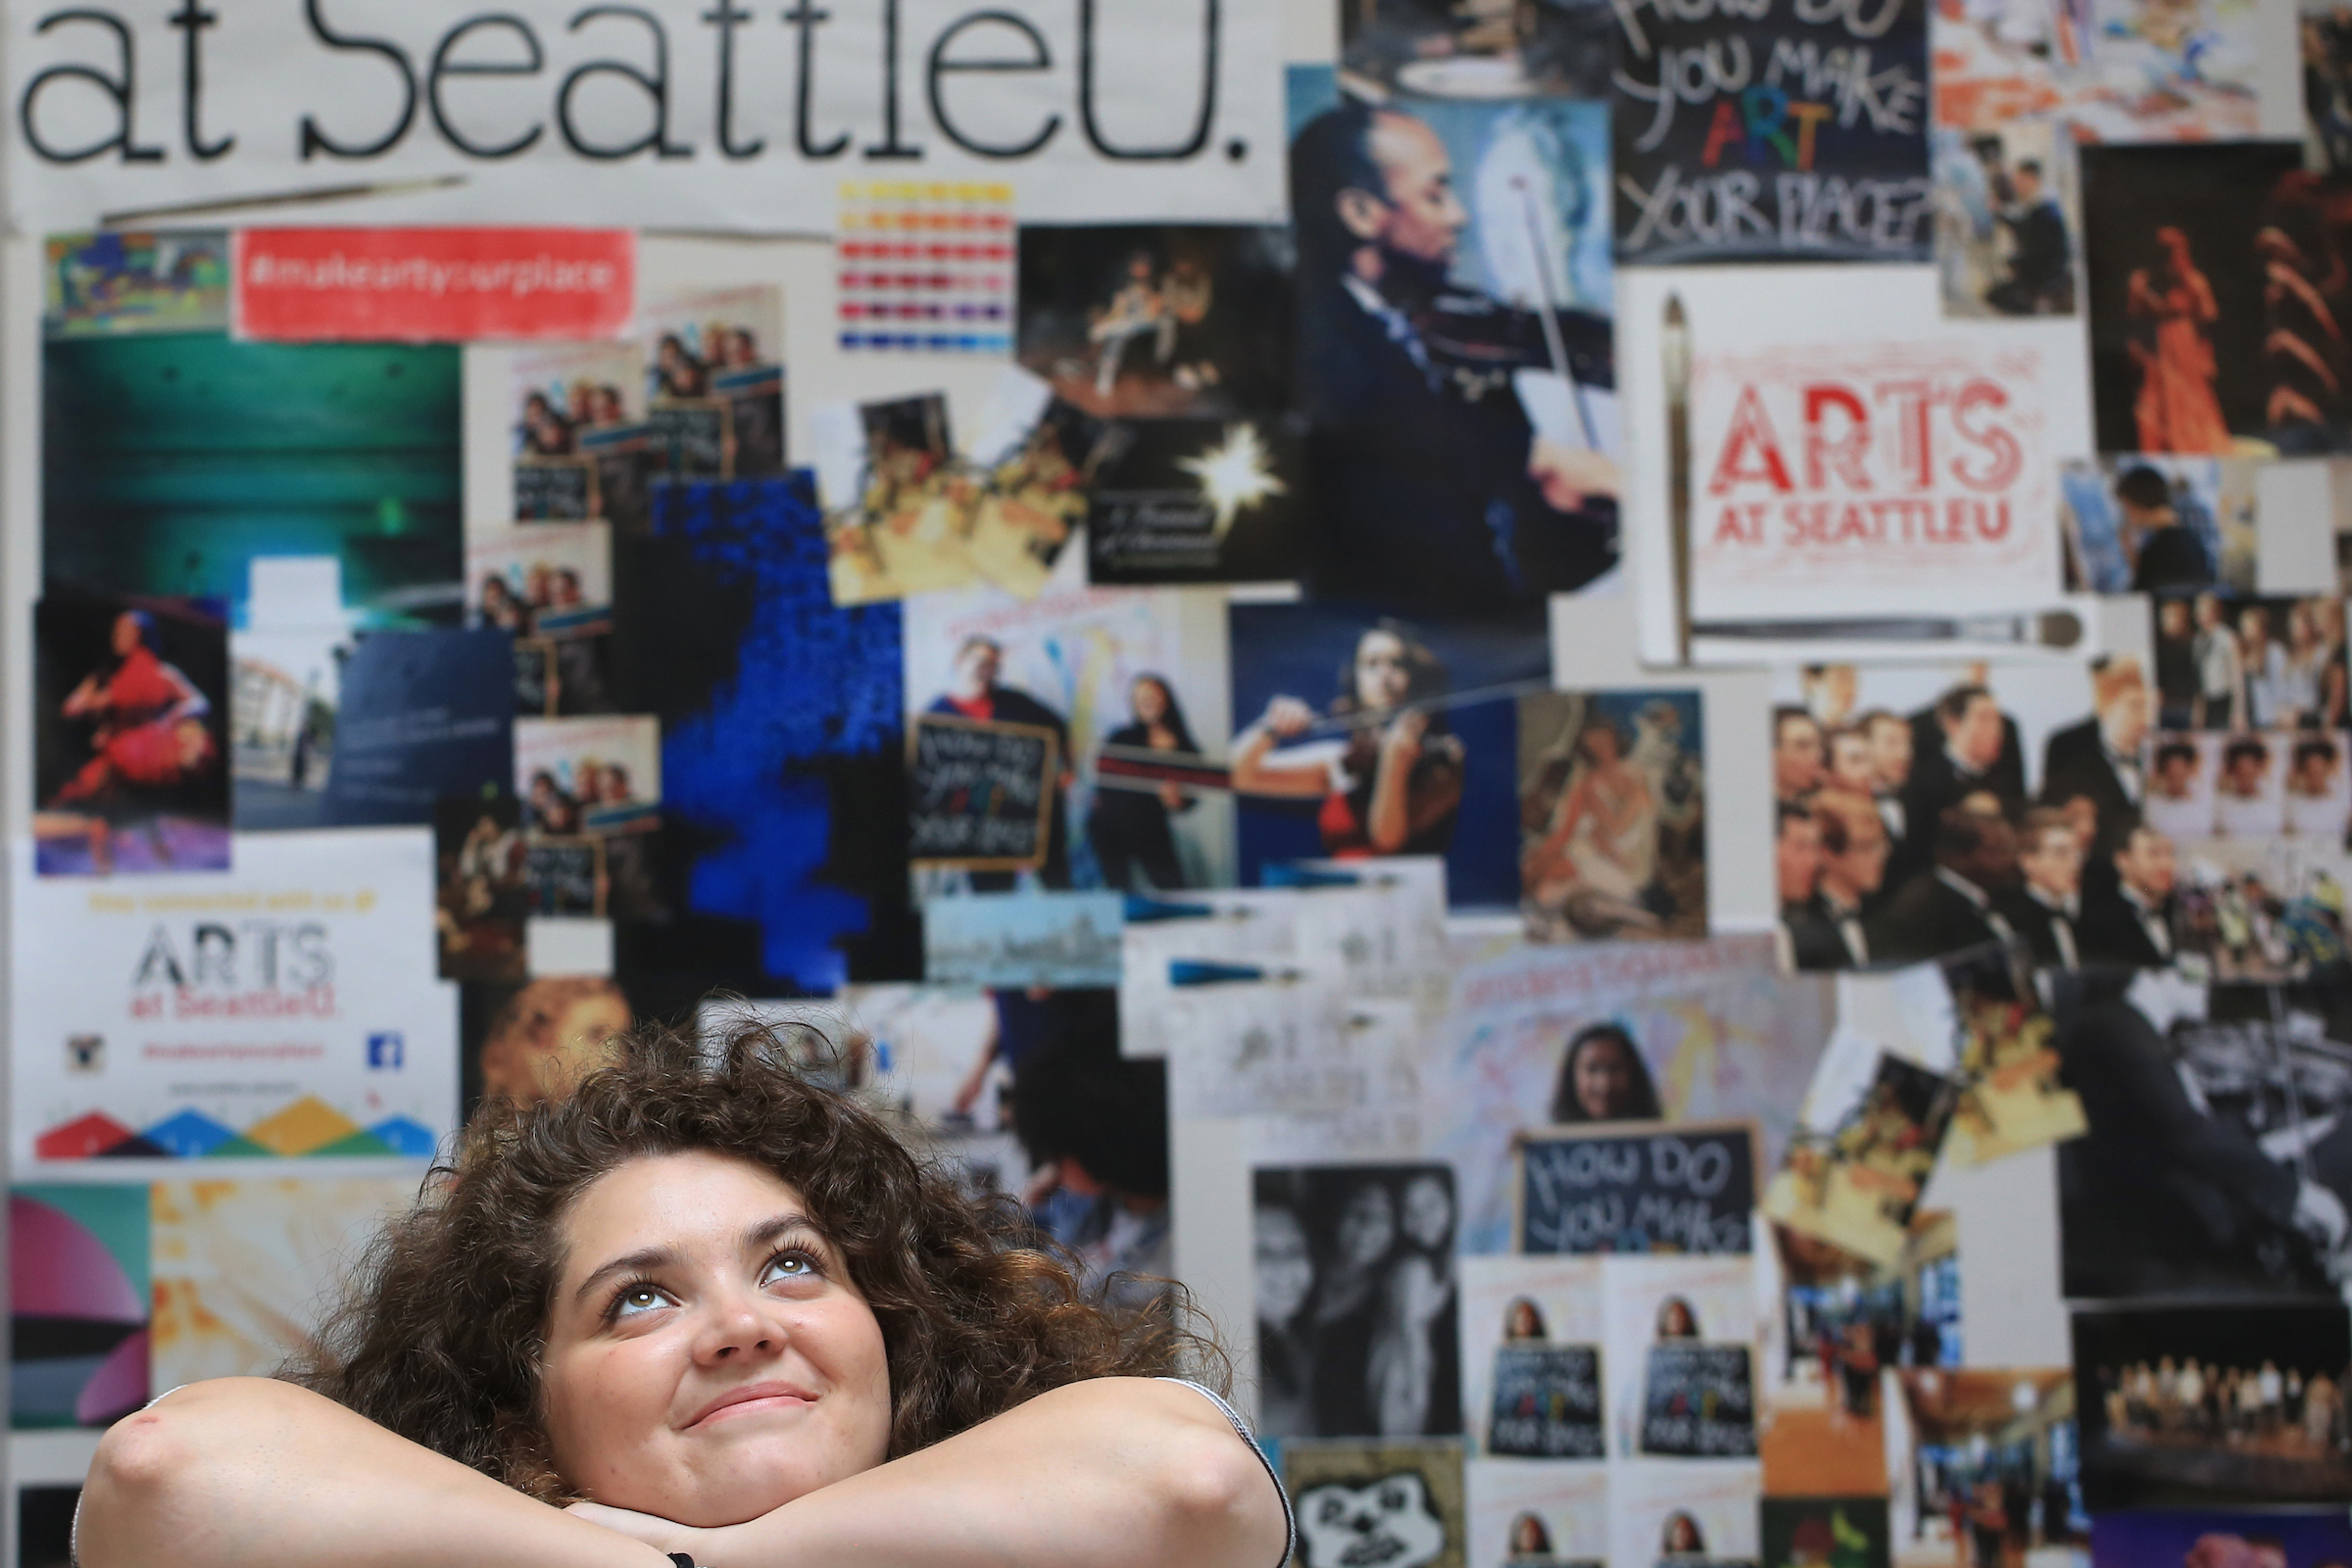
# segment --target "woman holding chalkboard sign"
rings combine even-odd
[[[1562,1061],[1549,1110],[1550,1120],[1556,1124],[1661,1119],[1662,1111],[1653,1083],[1629,1031],[1615,1022],[1589,1026],[1573,1037]]]

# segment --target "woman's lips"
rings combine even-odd
[[[812,1393],[794,1385],[778,1382],[761,1382],[731,1390],[709,1402],[686,1424],[689,1429],[701,1426],[715,1419],[722,1419],[760,1409],[772,1409],[814,1402],[817,1396]]]

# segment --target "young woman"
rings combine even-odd
[[[1107,887],[1135,892],[1139,871],[1153,891],[1177,891],[1186,885],[1173,832],[1173,813],[1191,808],[1195,800],[1174,784],[1163,782],[1151,792],[1098,786],[1087,831]],[[1158,674],[1143,673],[1131,682],[1129,697],[1132,720],[1106,737],[1107,745],[1197,757],[1200,754],[1170,684]]]
[[[1318,821],[1327,854],[1339,859],[1399,855],[1443,855],[1450,847],[1464,789],[1464,749],[1434,706],[1448,686],[1446,668],[1434,652],[1398,623],[1384,620],[1363,633],[1341,674],[1340,691],[1331,706],[1331,716],[1350,723],[1346,742],[1282,749],[1319,722],[1311,707],[1297,698],[1279,695],[1236,743],[1232,773],[1236,791],[1271,798],[1323,799]]]
[[[1573,1037],[1563,1056],[1550,1103],[1550,1119],[1555,1123],[1660,1119],[1662,1112],[1652,1079],[1628,1030],[1616,1023],[1600,1023],[1586,1027]]]
[[[356,1292],[296,1382],[224,1380],[178,1389],[106,1434],[83,1494],[76,1544],[84,1568],[172,1563],[188,1568],[406,1568],[467,1562],[533,1568],[908,1564],[1058,1568],[1277,1568],[1287,1549],[1287,1503],[1221,1400],[1166,1375],[1215,1360],[1174,1307],[1114,1309],[1085,1296],[1057,1257],[1033,1249],[1011,1208],[975,1206],[859,1107],[795,1072],[782,1042],[754,1027],[718,1048],[654,1030],[624,1039],[567,1100],[486,1105],[414,1211],[381,1239]]]

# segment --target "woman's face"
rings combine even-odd
[[[1167,694],[1156,680],[1139,679],[1133,683],[1131,694],[1131,707],[1137,722],[1148,725],[1159,723],[1167,717],[1168,708]]]
[[[1404,642],[1394,633],[1383,631],[1368,632],[1359,642],[1354,661],[1354,680],[1358,704],[1368,709],[1383,710],[1398,707],[1410,698],[1411,675]]]
[[[1303,1306],[1314,1278],[1304,1231],[1291,1208],[1265,1205],[1254,1210],[1254,1283],[1258,1318],[1277,1327],[1289,1323]]]
[[[1339,1250],[1344,1262],[1365,1268],[1382,1260],[1394,1243],[1396,1228],[1394,1204],[1386,1187],[1375,1183],[1359,1188],[1345,1207],[1338,1228]]]
[[[111,644],[114,654],[119,657],[125,657],[140,646],[143,639],[139,622],[133,614],[125,612],[118,616],[112,627]]]
[[[1436,1250],[1444,1244],[1450,1230],[1453,1217],[1452,1201],[1445,1183],[1434,1174],[1415,1177],[1407,1186],[1402,1198],[1402,1222],[1405,1233],[1412,1242],[1425,1249]]]
[[[1603,1035],[1589,1039],[1577,1056],[1572,1076],[1577,1104],[1589,1119],[1609,1120],[1620,1117],[1634,1090],[1635,1072],[1629,1054],[1615,1037]]]
[[[1586,758],[1596,767],[1606,767],[1620,760],[1620,749],[1617,733],[1612,726],[1596,725],[1585,731],[1579,741]]]
[[[632,1159],[590,1184],[560,1222],[563,1260],[550,1305],[542,1374],[547,1437],[557,1472],[596,1501],[705,1529],[739,1523],[882,1462],[889,1446],[891,1396],[882,1330],[833,1244],[808,1219],[801,1195],[770,1172],[726,1155],[698,1152]]]

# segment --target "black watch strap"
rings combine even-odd
[[[690,1554],[679,1552],[673,1552],[668,1554],[670,1561],[679,1568],[699,1568]]]

